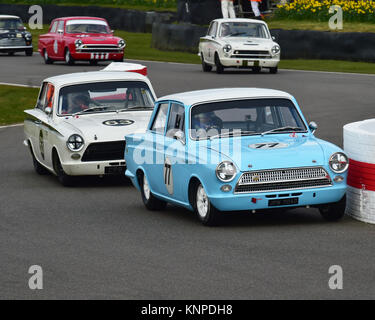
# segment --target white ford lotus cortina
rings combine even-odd
[[[216,19],[211,22],[206,36],[200,38],[199,50],[199,54],[201,58],[203,71],[210,72],[215,65],[217,73],[222,73],[227,67],[250,68],[255,72],[260,72],[262,68],[268,68],[271,73],[277,73],[280,60],[280,46],[276,43],[271,35],[266,23],[260,20],[248,19]]]
[[[99,72],[92,72],[68,74],[49,78],[43,81],[35,108],[25,111],[26,115],[24,128],[26,137],[25,144],[29,147],[32,157],[35,170],[39,174],[43,174],[49,171],[55,174],[64,186],[73,185],[75,176],[94,175],[98,176],[109,175],[124,175],[126,167],[124,160],[125,140],[125,135],[133,133],[140,133],[146,130],[156,97],[152,86],[148,78],[138,73],[130,72]]]

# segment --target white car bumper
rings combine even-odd
[[[243,58],[239,58],[221,57],[220,60],[221,64],[225,67],[253,67],[257,66],[267,68],[277,67],[280,61],[279,57],[275,56],[275,57],[268,59],[255,59]]]
[[[116,175],[125,175],[126,165],[124,158],[120,160],[107,161],[93,162],[81,162],[80,160],[62,163],[62,166],[66,174],[72,176],[93,176]]]

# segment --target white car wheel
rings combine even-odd
[[[209,201],[206,193],[202,185],[199,185],[199,187],[197,189],[196,201],[196,205],[199,216],[203,219],[205,219],[207,216],[209,209]]]
[[[144,195],[147,201],[148,200],[150,199],[150,192],[151,194],[150,188],[146,177],[144,174],[143,179],[143,189]]]

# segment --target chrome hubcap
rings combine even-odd
[[[44,53],[45,60],[48,60],[48,54],[46,50]]]
[[[71,62],[70,61],[70,54],[68,50],[66,53],[66,54],[65,58],[67,63]]]
[[[150,190],[148,182],[146,177],[144,174],[143,179],[143,189],[144,195],[147,201],[148,199],[149,201],[150,195]]]
[[[197,191],[196,202],[198,214],[203,218],[205,218],[207,215],[208,214],[209,202],[207,195],[202,185],[200,185]]]

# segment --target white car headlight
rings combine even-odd
[[[78,48],[83,44],[82,40],[79,39],[75,41],[75,47]]]
[[[78,152],[82,150],[84,146],[84,140],[81,136],[77,134],[74,134],[70,136],[67,142],[67,146],[70,151],[74,152]]]
[[[226,53],[228,53],[232,50],[232,46],[230,44],[226,44],[223,48],[223,51]]]
[[[273,55],[275,55],[279,53],[280,51],[280,46],[276,45],[272,47],[271,51]]]
[[[237,172],[235,165],[231,162],[229,161],[223,161],[217,166],[216,170],[216,174],[217,178],[223,182],[228,182],[232,181],[235,177]]]
[[[124,48],[126,45],[125,41],[121,39],[120,41],[119,39],[118,46],[120,48]]]
[[[341,152],[337,152],[337,153],[332,154],[329,160],[329,165],[332,171],[336,173],[343,173],[347,170],[349,166],[349,162],[348,158],[345,154]]]

